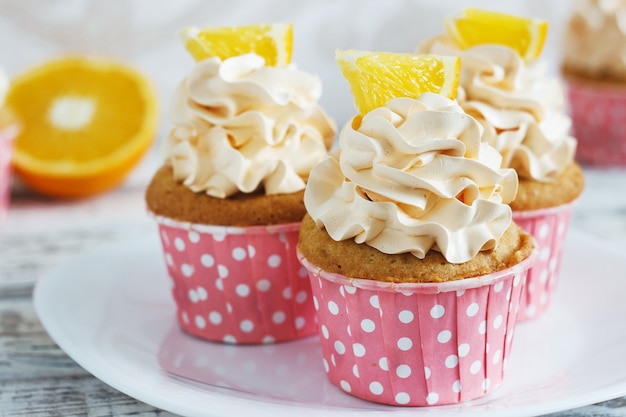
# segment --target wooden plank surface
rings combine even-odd
[[[32,302],[32,294],[36,281],[47,272],[70,260],[77,255],[100,247],[130,240],[154,231],[153,225],[145,215],[142,197],[142,190],[146,172],[143,179],[135,179],[116,192],[92,199],[73,202],[54,201],[33,194],[18,185],[14,187],[9,215],[6,223],[0,226],[0,416],[104,416],[131,415],[145,417],[174,415],[138,401],[112,388],[94,377],[78,365],[54,343],[40,323]]]
[[[88,373],[64,353],[50,338],[39,322],[32,304],[31,293],[23,286],[18,286],[19,291],[7,291],[1,286],[3,295],[0,299],[0,415],[5,416],[107,416],[111,415],[168,416],[173,415],[137,401],[108,386]]]

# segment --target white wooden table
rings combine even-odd
[[[171,414],[139,402],[113,389],[89,374],[64,353],[49,337],[36,316],[32,301],[32,291],[37,280],[44,274],[82,253],[95,250],[102,246],[126,242],[155,232],[155,226],[146,214],[143,199],[144,189],[158,163],[156,155],[149,155],[133,173],[126,183],[116,190],[91,199],[71,202],[47,199],[32,193],[17,184],[13,187],[12,201],[7,222],[0,227],[0,416],[49,416],[53,415],[74,416],[132,415],[143,416],[170,416]],[[626,249],[626,170],[586,170],[587,186],[579,204],[574,211],[572,227]],[[554,414],[560,416],[598,417],[626,416],[626,396],[602,403]]]

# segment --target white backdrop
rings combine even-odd
[[[0,64],[10,76],[62,53],[83,52],[109,55],[131,63],[152,79],[160,94],[162,119],[159,141],[168,128],[167,109],[174,86],[191,69],[192,61],[178,40],[177,31],[185,26],[226,25],[265,22],[290,22],[294,24],[294,62],[300,69],[319,74],[323,81],[324,91],[321,104],[340,126],[355,112],[348,85],[334,62],[334,50],[350,48],[411,53],[424,38],[443,32],[442,18],[460,10],[467,5],[549,19],[550,29],[543,56],[548,62],[551,73],[557,74],[563,30],[572,0],[476,0],[471,2],[456,0],[313,0],[305,3],[299,0],[16,0],[0,0]]]

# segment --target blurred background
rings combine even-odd
[[[268,22],[290,22],[294,24],[294,46],[293,61],[299,69],[318,74],[322,79],[324,90],[321,104],[340,126],[355,112],[348,86],[334,62],[334,50],[350,48],[400,52],[413,51],[418,43],[430,36],[443,32],[442,18],[470,5],[488,9],[548,19],[550,28],[543,54],[551,72],[557,76],[564,23],[573,0],[475,0],[471,2],[459,0],[390,0],[383,2],[376,0],[318,0],[305,3],[291,0],[72,0],[0,0],[0,65],[10,77],[53,57],[68,53],[88,53],[110,56],[131,64],[152,80],[160,97],[160,127],[155,148],[159,145],[168,129],[167,110],[173,89],[192,67],[193,61],[178,39],[178,31],[185,26],[228,25]]]

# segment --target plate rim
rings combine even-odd
[[[334,416],[360,415],[364,413],[373,416],[386,415],[391,411],[398,417],[418,415],[422,413],[442,413],[439,415],[455,415],[462,412],[468,416],[478,412],[493,416],[525,416],[557,412],[584,406],[626,395],[626,377],[619,383],[605,388],[601,395],[596,392],[588,392],[579,396],[565,406],[557,402],[548,406],[518,407],[514,409],[493,407],[492,411],[481,408],[473,408],[471,402],[445,406],[417,407],[352,408],[296,402],[287,402],[259,396],[234,395],[231,391],[217,387],[202,390],[202,401],[210,403],[213,410],[200,411],[198,406],[174,403],[158,393],[158,389],[174,384],[183,390],[187,396],[197,393],[198,388],[207,388],[201,383],[190,380],[171,382],[183,377],[172,377],[160,368],[151,372],[160,377],[146,388],[134,386],[130,380],[125,381],[114,371],[108,372],[102,367],[94,369],[89,359],[94,356],[94,352],[83,352],[80,345],[73,345],[65,336],[69,329],[63,330],[63,325],[55,322],[49,313],[51,306],[50,293],[59,280],[72,280],[63,277],[63,273],[72,269],[89,259],[107,253],[117,253],[130,248],[161,251],[157,239],[144,237],[127,242],[117,243],[78,255],[45,274],[36,282],[33,292],[33,302],[36,313],[44,328],[55,343],[82,368],[111,387],[138,400],[158,408],[179,414],[195,416],[222,417],[226,415],[237,415],[240,410],[243,414],[252,407],[258,416],[275,416],[282,411],[293,412],[296,408],[302,417],[319,415]],[[604,249],[610,256],[623,257],[623,252],[602,242],[598,239],[572,228],[568,233],[565,248],[566,255],[571,241],[583,241],[593,250]],[[228,391],[231,395],[225,395],[223,391]],[[157,394],[151,390],[157,388]],[[172,314],[171,323],[175,322]]]

